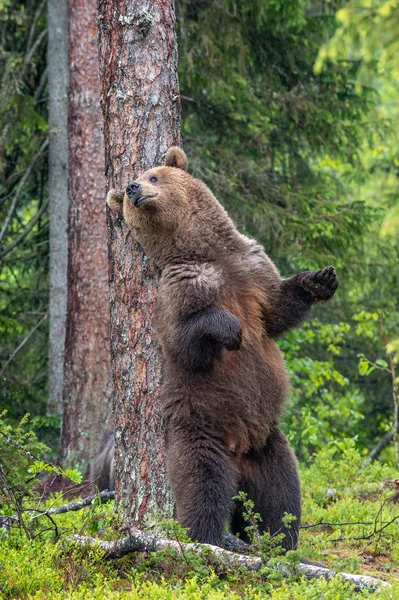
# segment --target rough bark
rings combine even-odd
[[[69,219],[68,303],[64,369],[63,418],[60,456],[64,463],[74,463],[91,459],[105,430],[113,427],[112,416],[112,388],[109,343],[109,300],[106,214],[104,202],[105,193],[104,156],[98,65],[97,24],[96,0],[69,0],[69,194],[70,198]]]
[[[69,537],[71,541],[84,547],[91,547],[99,549],[103,552],[105,559],[116,559],[133,552],[154,552],[168,548],[172,549],[178,554],[185,553],[191,551],[200,556],[207,550],[207,560],[211,560],[216,570],[222,570],[222,572],[244,568],[256,572],[266,565],[262,557],[234,553],[219,547],[206,544],[184,543],[154,535],[148,534],[137,529],[131,531],[129,537],[113,541],[104,541],[97,538],[83,536],[76,534]],[[323,567],[303,563],[299,563],[296,568],[300,574],[309,579],[322,578],[329,580],[337,576],[353,585],[355,591],[366,589],[373,590],[386,587],[391,587],[389,583],[369,576],[335,572]],[[287,577],[290,573],[284,564],[278,563],[271,567],[279,571]]]
[[[49,302],[49,364],[48,387],[48,413],[62,413],[62,395],[67,296],[67,271],[68,249],[67,224],[68,216],[68,139],[67,135],[68,115],[68,28],[67,9],[68,3],[57,0],[48,0],[48,80],[49,102],[49,177],[48,181],[50,233]]]
[[[180,102],[178,86],[174,4],[172,0],[99,0],[99,47],[107,181],[109,187],[122,188],[143,171],[160,163],[168,147],[180,144]],[[152,318],[157,289],[158,275],[153,265],[129,236],[123,222],[108,213],[110,274],[111,326],[111,356],[114,386],[114,408],[116,424],[116,481],[117,500],[121,507],[123,516],[131,522],[140,522],[148,512],[160,508],[170,514],[172,509],[171,495],[165,474],[161,419],[156,407],[161,367],[159,350],[155,340]]]

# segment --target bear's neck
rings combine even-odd
[[[146,253],[155,263],[159,268],[164,269],[168,266],[181,263],[195,263],[212,262],[218,260],[224,255],[241,251],[243,244],[242,239],[228,216],[224,214],[198,218],[194,215],[188,222],[182,224],[174,231],[157,231],[156,235],[143,232],[136,237]]]

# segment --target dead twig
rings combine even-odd
[[[332,542],[354,541],[358,541],[363,540],[367,541],[371,539],[375,536],[379,534],[389,526],[395,522],[399,519],[399,515],[397,515],[378,529],[376,529],[370,534],[366,536],[353,537],[345,538],[337,538],[329,540],[327,541]]]
[[[362,521],[344,522],[332,522],[324,521],[322,518],[319,522],[313,524],[303,525],[302,525],[298,528],[303,529],[308,529],[320,526],[326,526],[330,527],[337,526],[362,525],[372,525],[375,523],[370,521],[366,522]]]
[[[392,441],[394,437],[394,432],[392,431],[388,431],[374,447],[370,452],[366,458],[364,463],[367,463],[371,461],[376,460],[379,455],[384,448]]]
[[[46,510],[34,509],[29,509],[30,512],[35,512],[40,513],[36,517],[62,514],[73,511],[77,511],[82,509],[90,505],[96,498],[100,499],[102,503],[105,503],[114,499],[115,499],[115,491],[104,491],[100,493],[90,496],[78,501],[74,501],[57,507],[50,508]]]
[[[45,319],[47,318],[47,314],[45,314],[24,338],[14,351],[12,352],[7,361],[0,372],[1,376],[5,371],[8,366],[17,354],[25,345],[31,337],[40,326]]]
[[[14,506],[17,516],[18,521],[20,525],[24,531],[27,539],[31,539],[31,537],[23,519],[21,509],[13,490],[7,483],[7,478],[2,464],[0,461],[0,476],[4,490],[11,500]]]
[[[14,241],[5,248],[0,254],[0,260],[2,260],[11,252],[15,249],[18,245],[30,232],[34,227],[41,217],[47,208],[48,204],[48,200],[46,200],[40,208],[36,214],[31,220],[25,228],[17,237]]]
[[[7,230],[13,215],[20,195],[26,182],[29,177],[32,170],[36,162],[46,149],[48,145],[48,140],[46,139],[42,144],[39,150],[33,158],[30,164],[26,170],[24,174],[19,183],[12,202],[3,223],[3,225],[0,231],[0,241],[2,240]]]

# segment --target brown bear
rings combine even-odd
[[[301,511],[299,482],[295,458],[278,424],[283,403],[289,389],[288,375],[275,339],[307,317],[313,303],[332,298],[338,285],[334,268],[330,266],[315,272],[305,271],[283,280],[273,263],[258,243],[239,233],[224,209],[204,183],[187,173],[187,158],[183,150],[173,146],[166,154],[165,165],[149,170],[127,186],[126,192],[111,190],[107,198],[108,206],[122,214],[127,225],[146,252],[162,270],[155,317],[155,324],[164,359],[164,369],[160,400],[165,422],[168,473],[176,505],[177,520],[188,529],[191,539],[220,546],[225,525],[229,520],[231,531],[246,539],[241,507],[232,500],[239,490],[246,492],[262,517],[261,528],[273,534],[285,532],[284,548],[296,548]],[[291,529],[283,527],[282,518],[285,512],[295,515],[296,519]]]

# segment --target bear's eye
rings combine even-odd
[[[149,180],[150,182],[154,183],[158,181],[157,177],[155,176],[151,176]]]

